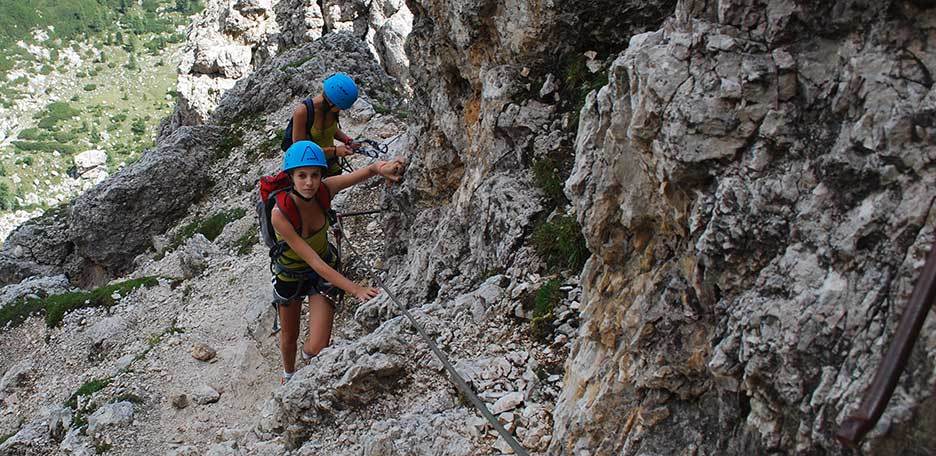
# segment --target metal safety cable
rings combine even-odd
[[[498,422],[496,417],[488,409],[450,362],[447,357],[425,331],[408,310],[396,297],[381,279],[378,269],[368,265],[371,270],[376,271],[374,277],[379,285],[416,329],[418,333],[428,345],[435,356],[439,359],[457,387],[509,445],[517,455],[524,456],[529,455],[523,446]],[[339,217],[338,226],[342,234],[342,239],[346,242],[351,253],[356,257],[362,258],[357,252],[349,237],[344,233],[343,226]]]

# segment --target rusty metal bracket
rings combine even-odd
[[[874,427],[880,418],[895,389],[900,376],[906,366],[908,359],[928,313],[936,297],[936,241],[930,249],[926,262],[918,279],[890,346],[882,359],[872,383],[866,391],[859,408],[842,422],[835,436],[842,446],[856,447],[867,433]]]

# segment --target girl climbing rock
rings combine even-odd
[[[302,347],[303,358],[308,359],[316,355],[329,344],[335,310],[332,302],[323,294],[336,287],[363,301],[373,298],[380,292],[375,288],[361,286],[346,278],[329,264],[333,254],[329,251],[327,237],[329,222],[326,213],[332,197],[340,191],[377,175],[384,177],[389,183],[398,181],[402,176],[404,165],[401,159],[376,162],[347,174],[324,177],[328,165],[322,148],[310,141],[297,141],[289,147],[284,156],[283,169],[291,178],[292,188],[278,197],[270,214],[270,221],[277,239],[285,241],[282,252],[273,260],[273,276],[274,299],[281,324],[280,346],[283,362],[283,382],[288,381],[294,373],[302,298],[308,296],[309,310],[308,314],[309,334]]]
[[[326,156],[328,165],[325,177],[341,174],[338,158],[352,154],[356,146],[353,140],[340,129],[338,118],[340,111],[349,109],[358,98],[358,88],[352,78],[344,73],[336,73],[323,81],[323,92],[316,96],[307,98],[294,109],[291,119],[286,128],[282,145],[284,151],[294,142],[302,140],[311,140],[322,148]],[[339,146],[333,145],[336,139],[344,144]]]

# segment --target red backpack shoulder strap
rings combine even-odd
[[[330,192],[327,187],[323,181],[319,186],[316,196],[317,201],[325,212],[326,212],[330,209],[332,196]]]
[[[297,233],[301,234],[302,225],[301,221],[301,217],[294,201],[289,196],[289,191],[280,191],[275,195],[276,199],[276,205],[287,218],[295,229]]]

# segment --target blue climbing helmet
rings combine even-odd
[[[336,73],[323,81],[324,93],[328,101],[342,110],[346,110],[351,107],[358,97],[358,89],[355,83],[351,77],[344,73]]]
[[[284,156],[283,163],[283,171],[289,171],[296,168],[312,166],[324,168],[328,167],[323,150],[316,143],[306,140],[302,140],[294,143],[288,148]]]

